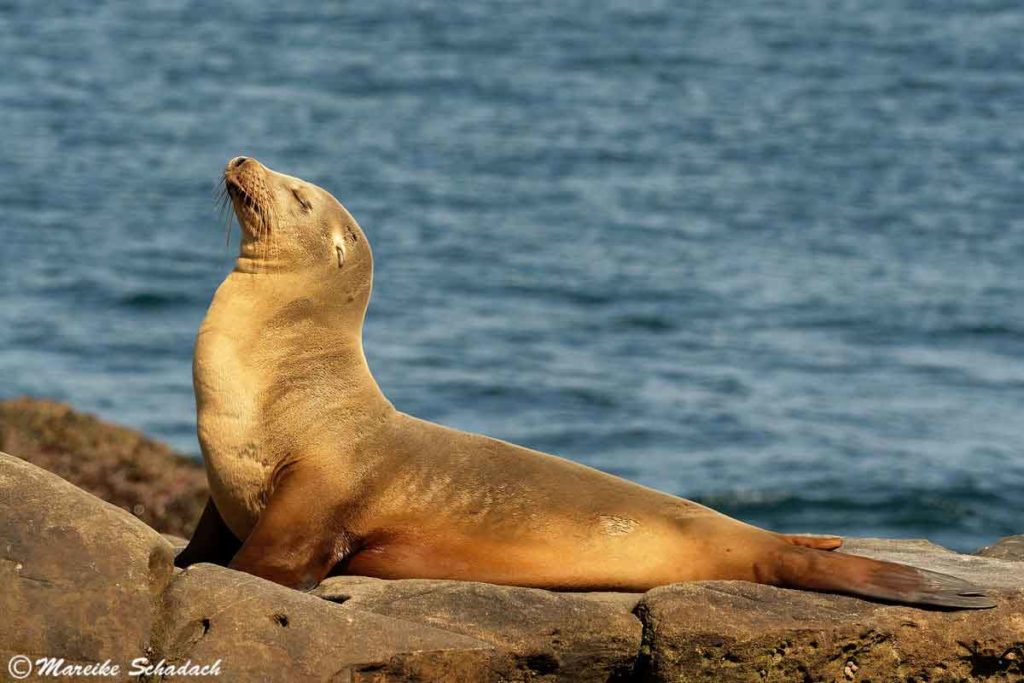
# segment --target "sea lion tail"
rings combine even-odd
[[[995,607],[996,603],[979,588],[968,582],[953,576],[901,564],[804,547],[788,546],[779,553],[775,579],[779,585],[807,590],[840,593],[895,603],[965,609],[983,609]]]

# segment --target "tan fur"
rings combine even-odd
[[[288,585],[308,588],[333,570],[389,578],[453,578],[542,587],[643,590],[666,583],[697,579],[741,579],[771,583],[799,583],[793,566],[824,566],[821,561],[799,561],[805,554],[838,547],[838,538],[784,537],[746,525],[701,506],[563,459],[490,438],[432,424],[398,412],[383,395],[368,368],[362,348],[362,326],[372,284],[372,255],[364,233],[342,205],[325,191],[305,181],[271,171],[254,160],[231,161],[225,179],[244,234],[236,268],[218,289],[196,341],[194,372],[200,438],[216,508],[233,534],[245,542],[231,565]]]

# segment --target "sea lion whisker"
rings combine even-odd
[[[225,234],[225,242],[226,246],[230,247],[230,238],[232,223],[234,216],[234,212],[230,210],[231,205],[231,201],[225,182],[217,182],[214,187],[214,199],[218,209],[218,220],[223,225]]]

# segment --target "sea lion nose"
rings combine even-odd
[[[228,165],[229,167],[235,169],[239,168],[243,165],[249,160],[248,157],[242,156],[237,156],[230,161]]]

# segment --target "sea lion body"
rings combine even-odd
[[[272,493],[274,475],[296,461],[321,471],[335,501],[349,508],[343,532],[361,545],[345,565],[348,572],[387,578],[459,578],[542,586],[637,589],[683,579],[682,570],[694,564],[686,558],[702,557],[700,537],[683,529],[711,521],[766,535],[694,503],[668,495],[567,460],[477,434],[463,432],[420,420],[395,410],[379,393],[359,350],[331,345],[327,357],[317,357],[313,325],[280,325],[281,318],[296,312],[291,285],[253,281],[250,273],[233,273],[218,291],[197,339],[195,380],[199,407],[199,429],[213,498],[228,527],[239,539],[249,537]],[[665,536],[680,536],[666,553]],[[335,397],[325,387],[347,387]],[[566,542],[571,540],[573,558],[566,557]],[[296,342],[307,351],[296,354]]]
[[[225,171],[226,185],[244,234],[237,266],[218,290],[197,336],[194,371],[200,441],[210,481],[212,502],[181,564],[199,560],[232,536],[243,542],[237,552],[217,550],[232,566],[293,587],[309,588],[333,571],[388,578],[447,578],[561,589],[644,590],[667,583],[699,579],[735,579],[907,601],[977,607],[991,604],[959,580],[907,567],[825,552],[840,545],[839,539],[779,535],[734,520],[698,504],[633,483],[574,462],[495,439],[430,423],[399,412],[384,396],[370,372],[362,349],[362,325],[372,286],[372,254],[362,229],[338,201],[322,189],[244,158],[233,160]],[[210,531],[224,524],[231,534]]]

